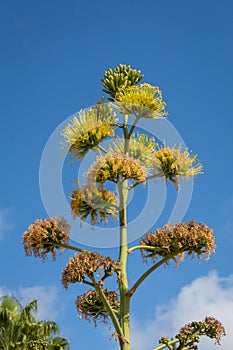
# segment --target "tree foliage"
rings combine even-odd
[[[49,321],[36,321],[35,314],[37,310],[37,300],[33,300],[24,307],[20,303],[16,298],[10,295],[6,295],[0,298],[0,350],[27,350],[31,349],[38,350],[69,350],[69,344],[68,340],[59,336],[59,327],[55,322]]]

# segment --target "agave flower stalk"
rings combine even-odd
[[[155,139],[135,131],[139,119],[144,118],[156,119],[167,116],[166,104],[163,100],[160,88],[146,83],[138,85],[143,77],[140,71],[122,64],[114,69],[106,71],[102,80],[104,91],[112,103],[104,104],[102,100],[93,108],[79,112],[66,127],[62,134],[65,139],[65,144],[76,160],[81,160],[90,150],[99,151],[96,160],[87,171],[87,180],[85,186],[76,188],[72,193],[70,206],[74,218],[89,222],[93,227],[97,224],[108,224],[108,218],[119,218],[119,257],[117,261],[94,252],[69,245],[69,226],[62,217],[38,220],[23,234],[23,242],[26,254],[45,259],[50,253],[55,260],[57,251],[62,254],[63,249],[74,250],[76,254],[70,258],[62,273],[62,285],[67,289],[70,284],[81,283],[91,288],[77,298],[76,305],[79,315],[86,320],[101,321],[105,323],[110,320],[115,329],[114,335],[118,342],[121,350],[131,350],[130,327],[130,307],[131,299],[142,284],[158,267],[175,262],[176,269],[187,255],[208,259],[215,250],[215,244],[212,229],[205,225],[194,221],[169,224],[146,234],[137,245],[129,247],[127,221],[127,203],[130,190],[141,184],[157,178],[163,178],[166,182],[171,181],[178,189],[180,179],[192,177],[202,173],[202,166],[195,155],[181,146],[173,147],[159,146]],[[226,331],[220,322],[209,316],[203,322],[194,322],[183,327],[174,339],[161,338],[158,346],[153,350],[178,350],[197,349],[200,336],[204,335],[216,340],[217,345]],[[129,256],[136,251],[140,251],[143,261],[153,263],[136,280],[131,286],[129,282],[127,267]],[[109,290],[105,285],[108,279],[115,276],[116,290]],[[113,110],[113,102],[123,116],[123,122],[119,123]],[[109,181],[117,187],[117,193],[107,190]],[[115,137],[107,146],[101,143],[111,136]],[[117,127],[122,136],[114,136]],[[129,123],[133,115],[135,121]]]

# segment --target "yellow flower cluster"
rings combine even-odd
[[[98,320],[107,323],[109,315],[101,299],[98,294],[96,290],[89,290],[89,291],[79,296],[76,301],[76,305],[78,313],[78,315],[84,319],[88,320],[93,319],[95,326]],[[114,311],[118,313],[120,304],[118,300],[118,296],[117,292],[108,290],[109,289],[103,289],[103,292],[109,303]]]
[[[47,253],[51,252],[54,261],[56,257],[56,253],[55,248],[59,249],[61,243],[65,244],[68,242],[69,238],[70,227],[64,219],[57,217],[52,218],[37,220],[29,226],[28,231],[24,232],[22,239],[26,256],[31,256],[33,253],[35,257],[43,258],[41,259],[45,260]],[[60,251],[61,254],[61,248]]]
[[[100,223],[104,221],[107,222],[108,218],[107,217],[108,215],[116,218],[117,212],[117,198],[113,192],[102,189],[99,189],[95,187],[85,185],[81,190],[77,190],[73,191],[71,198],[71,208],[74,218],[79,217],[84,221],[90,216],[91,224]]]
[[[197,155],[191,155],[187,148],[182,153],[181,146],[176,149],[174,148],[165,147],[161,149],[155,153],[154,163],[155,169],[159,168],[162,169],[165,178],[167,182],[168,178],[171,181],[177,186],[179,182],[177,177],[191,177],[202,173],[203,168],[201,164],[197,162]]]
[[[205,225],[193,221],[186,223],[168,224],[161,228],[156,230],[156,233],[148,233],[140,242],[141,246],[146,246],[145,245],[156,248],[152,250],[144,248],[141,250],[144,258],[150,258],[155,259],[159,257],[165,258],[169,256],[174,253],[175,255],[173,258],[177,263],[183,261],[185,252],[188,252],[188,255],[193,255],[195,252],[200,260],[201,255],[205,255],[208,260],[211,254],[211,253],[215,251],[215,246],[214,237],[212,229]]]
[[[152,165],[157,146],[157,144],[154,139],[155,138],[150,138],[146,135],[137,133],[131,137],[129,141],[128,150],[128,156],[133,158],[137,160],[144,166],[150,166]],[[124,153],[125,141],[123,138],[117,137],[116,136],[116,140],[112,142],[108,149],[111,153]]]
[[[169,115],[168,114],[165,109],[166,105],[162,98],[162,93],[160,89],[147,83],[136,86],[128,86],[130,87],[120,89],[115,96],[115,100],[120,111],[124,114],[135,115],[136,117],[151,118],[156,118]]]
[[[108,180],[117,183],[117,182],[125,179],[136,180],[142,182],[146,180],[147,171],[145,167],[141,165],[141,164],[138,160],[120,153],[108,153],[104,156],[100,156],[94,164],[89,168],[88,175],[88,182],[92,184],[96,182],[102,185]]]
[[[86,110],[81,110],[78,115],[78,117],[74,117],[70,123],[66,127],[63,131],[62,135],[65,139],[65,143],[63,143],[63,147],[68,145],[70,151],[73,156],[80,158],[84,157],[87,152],[95,147],[106,138],[114,135],[115,124],[117,120],[109,104],[99,103],[94,107],[90,109]]]

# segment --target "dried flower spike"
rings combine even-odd
[[[221,337],[226,335],[226,332],[224,327],[221,322],[213,317],[207,317],[206,316],[205,321],[199,322],[194,321],[186,325],[180,330],[178,335],[176,335],[176,338],[178,338],[182,346],[187,347],[187,345],[189,349],[196,349],[197,347],[198,346],[194,345],[200,341],[200,336],[206,336],[212,339],[215,339],[215,343],[219,345],[220,345],[220,343]]]
[[[85,252],[80,254],[77,254],[70,258],[65,268],[62,273],[62,283],[64,288],[68,289],[68,284],[72,284],[78,282],[83,283],[86,277],[92,280],[96,273],[96,277],[98,277],[101,283],[102,283],[105,278],[109,276],[115,271],[120,279],[120,273],[119,262],[113,260],[109,257],[102,257],[99,253],[89,252]]]
[[[195,252],[200,260],[202,255],[205,255],[206,259],[209,259],[211,253],[215,251],[215,247],[214,236],[211,228],[203,224],[192,221],[191,222],[185,223],[168,224],[161,228],[156,230],[156,233],[148,233],[140,242],[141,245],[150,247],[154,247],[154,251],[145,248],[141,249],[142,255],[145,258],[150,258],[155,259],[159,257],[165,258],[169,256],[174,253],[175,254],[173,258],[177,264],[182,261],[183,261],[185,252],[186,252],[190,255],[194,255]]]
[[[107,323],[109,315],[97,291],[93,290],[89,290],[89,291],[79,296],[76,301],[76,306],[78,311],[78,315],[82,318],[86,320],[92,319],[96,325],[97,321],[101,321]],[[118,313],[120,304],[118,300],[118,296],[117,292],[108,290],[109,289],[104,289],[103,292],[109,303],[114,311]]]
[[[36,220],[33,225],[32,223],[29,227],[28,231],[24,232],[22,239],[26,256],[31,256],[32,254],[36,257],[42,258],[44,261],[47,255],[50,251],[54,261],[56,257],[56,249],[59,249],[61,254],[62,249],[59,248],[61,243],[65,244],[68,242],[69,238],[70,227],[64,219],[59,217],[50,218],[41,220]]]

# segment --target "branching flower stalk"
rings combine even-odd
[[[163,100],[161,89],[146,83],[138,85],[143,77],[141,72],[121,63],[116,69],[106,71],[102,82],[110,103],[105,104],[103,98],[90,110],[81,110],[66,127],[62,133],[65,140],[63,146],[67,147],[73,158],[78,160],[84,157],[90,150],[97,153],[96,161],[91,165],[87,173],[87,181],[84,186],[75,188],[70,198],[70,205],[73,218],[90,223],[93,227],[97,224],[108,224],[108,218],[119,218],[119,260],[115,261],[98,253],[74,246],[69,243],[69,226],[63,218],[56,217],[35,221],[22,236],[26,256],[33,255],[45,261],[50,253],[54,259],[65,250],[70,250],[76,253],[68,262],[62,273],[62,284],[67,290],[70,284],[82,283],[92,289],[77,297],[76,306],[80,317],[87,320],[93,320],[94,324],[110,321],[115,329],[114,335],[121,350],[132,350],[130,335],[130,303],[132,297],[145,280],[162,265],[168,265],[174,260],[176,268],[184,260],[186,255],[195,256],[200,260],[203,255],[207,261],[216,248],[212,228],[194,221],[168,224],[144,235],[139,244],[129,248],[127,225],[127,203],[130,190],[157,178],[163,178],[165,182],[171,181],[178,190],[180,179],[192,177],[202,173],[202,166],[195,155],[180,146],[172,148],[158,145],[155,139],[141,133],[137,132],[137,123],[141,118],[152,119],[167,117],[166,104]],[[212,317],[206,317],[204,322],[193,322],[183,327],[174,339],[161,338],[158,346],[152,350],[185,350],[198,349],[199,337],[204,335],[220,343],[220,338],[226,334],[222,324]],[[127,262],[133,252],[140,250],[143,260],[152,263],[130,287],[128,278]],[[105,283],[114,276],[117,288],[113,291],[106,288]],[[117,194],[106,188],[110,182],[117,188]],[[117,119],[113,107],[122,115],[122,123]],[[108,145],[101,144],[110,138],[114,137]],[[117,129],[122,135],[114,136]]]

